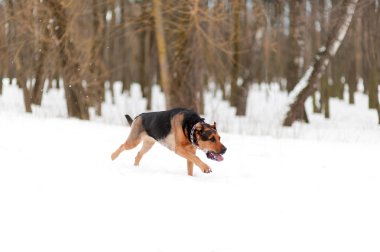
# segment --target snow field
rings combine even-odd
[[[379,251],[380,221],[380,173],[377,167],[379,144],[327,143],[296,139],[284,139],[222,134],[223,143],[228,147],[224,162],[207,161],[202,152],[197,154],[213,168],[213,174],[203,174],[196,167],[194,177],[186,177],[186,161],[158,144],[142,159],[140,168],[132,166],[137,149],[122,153],[115,162],[110,161],[110,155],[129,133],[129,128],[74,120],[36,118],[30,115],[22,116],[1,112],[0,127],[0,150],[2,154],[0,173],[0,238],[0,251],[201,251]]]

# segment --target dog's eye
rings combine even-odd
[[[216,141],[215,137],[213,137],[209,140],[212,142],[215,142]]]

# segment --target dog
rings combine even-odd
[[[133,149],[141,142],[143,142],[141,149],[135,157],[134,165],[138,166],[143,156],[151,149],[155,142],[158,142],[169,149],[187,160],[187,172],[189,176],[193,176],[193,164],[197,165],[203,173],[208,173],[212,172],[211,168],[196,156],[196,150],[199,149],[206,153],[207,158],[217,161],[223,161],[223,155],[227,149],[220,141],[220,137],[216,129],[216,122],[212,125],[205,123],[203,119],[197,113],[192,110],[179,108],[164,111],[143,113],[139,115],[133,120],[129,115],[125,115],[128,122],[131,127],[130,133],[126,141],[110,156],[113,161],[119,156],[122,151]]]

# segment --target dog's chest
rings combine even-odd
[[[161,138],[158,142],[169,149],[173,151],[175,150],[175,139],[174,134],[169,134],[166,138],[162,139]]]

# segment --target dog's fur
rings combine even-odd
[[[220,156],[225,153],[227,149],[220,141],[220,137],[216,129],[216,124],[210,125],[204,122],[204,119],[192,110],[178,108],[166,111],[143,113],[138,116],[133,120],[129,115],[126,115],[128,122],[131,126],[131,130],[126,142],[121,145],[111,156],[112,160],[116,159],[122,151],[133,149],[143,140],[142,147],[135,158],[134,166],[138,166],[144,154],[149,151],[156,141],[160,143],[177,154],[187,159],[187,163],[188,175],[192,176],[194,163],[205,173],[209,173],[212,171],[210,167],[199,159],[196,155],[196,147],[210,154]]]

